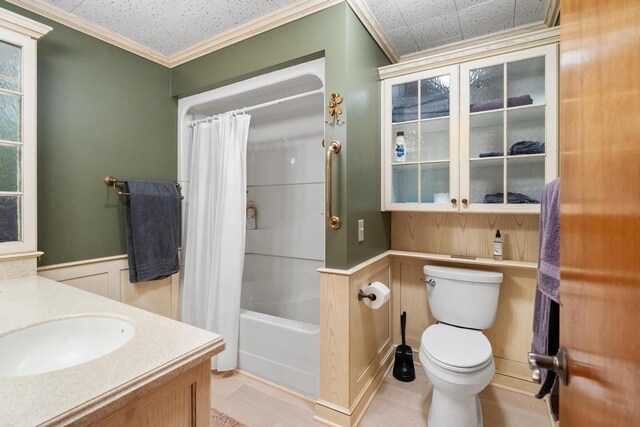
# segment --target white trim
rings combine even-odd
[[[291,4],[273,12],[227,31],[216,35],[210,39],[200,42],[173,55],[168,58],[169,67],[174,67],[246,39],[299,19],[340,3],[345,0],[302,0]],[[327,37],[330,38],[329,28],[327,32]]]
[[[397,63],[400,59],[400,55],[391,42],[369,7],[363,0],[346,0],[353,11],[385,54],[393,63]]]
[[[20,191],[12,192],[3,192],[4,195],[13,195],[20,196],[21,202],[19,219],[21,235],[20,241],[0,243],[0,255],[8,255],[20,253],[34,253],[37,249],[37,188],[36,183],[37,133],[37,39],[22,32],[16,32],[12,27],[2,26],[0,30],[0,40],[19,46],[21,50],[22,94],[20,95],[22,112],[21,121],[21,144],[16,144],[21,150],[20,161]],[[5,15],[6,20],[14,16]]]
[[[8,2],[74,29],[154,62],[170,68],[174,67],[246,39],[312,14],[339,3],[345,0],[301,0],[266,15],[258,18],[189,47],[172,55],[166,55],[132,40],[63,10],[41,0],[7,0]]]
[[[0,28],[5,28],[11,30],[20,34],[37,40],[52,30],[52,28],[48,26],[35,21],[5,9],[0,8]]]
[[[116,34],[100,26],[93,24],[88,21],[49,4],[41,0],[7,0],[8,2],[81,32],[147,59],[165,66],[169,66],[168,58],[160,53],[141,44],[122,36]]]
[[[548,6],[545,17],[544,22],[548,27],[552,27],[558,25],[560,16],[560,6],[561,0],[550,0]]]
[[[401,60],[403,62],[429,57],[439,53],[450,52],[454,50],[466,48],[472,48],[478,45],[494,41],[500,41],[511,37],[523,35],[536,31],[546,29],[546,26],[540,21],[535,23],[527,24],[517,27],[511,28],[496,32],[442,45],[436,46],[420,51],[408,54],[402,55]]]
[[[28,252],[15,254],[1,255],[0,256],[0,261],[15,260],[31,258],[37,258],[41,257],[44,253],[40,251],[37,251],[33,252]]]
[[[399,63],[378,68],[379,74],[381,80],[422,71],[430,69],[517,51],[528,48],[537,47],[559,42],[560,36],[560,31],[559,27],[539,29],[541,25],[526,26],[482,38],[456,43],[417,53],[410,56],[402,57]]]
[[[122,254],[124,255],[119,255],[107,257],[92,259],[83,260],[57,264],[40,267],[38,269],[39,272],[43,271],[54,270],[62,268],[67,268],[85,265],[115,261],[125,259],[127,259],[127,254]]]

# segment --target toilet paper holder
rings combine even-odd
[[[371,293],[372,294],[366,294],[361,288],[358,293],[358,301],[363,301],[361,300],[366,298],[370,299],[371,301],[375,301],[377,298],[375,294]]]

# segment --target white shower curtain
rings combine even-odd
[[[225,350],[212,360],[212,369],[226,371],[237,367],[239,317],[245,245],[246,197],[246,153],[250,116],[226,113],[212,122],[202,123],[194,128],[186,213],[186,236],[184,246],[184,269],[181,304],[181,319],[185,322],[222,335],[226,345]]]

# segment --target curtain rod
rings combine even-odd
[[[325,89],[318,89],[311,91],[302,93],[263,103],[240,109],[228,111],[229,112],[237,114],[242,114],[253,111],[259,109],[268,107],[301,98],[317,94],[323,94]],[[218,115],[209,116],[205,118],[191,121],[187,121],[187,126],[191,127],[195,127],[198,123],[203,123],[214,120],[222,114],[216,114]]]

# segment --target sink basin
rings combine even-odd
[[[16,377],[33,375],[55,371],[79,365],[91,361],[115,351],[132,339],[135,334],[135,328],[128,322],[122,319],[100,316],[83,316],[56,320],[27,327],[0,337],[0,376],[9,377]]]

